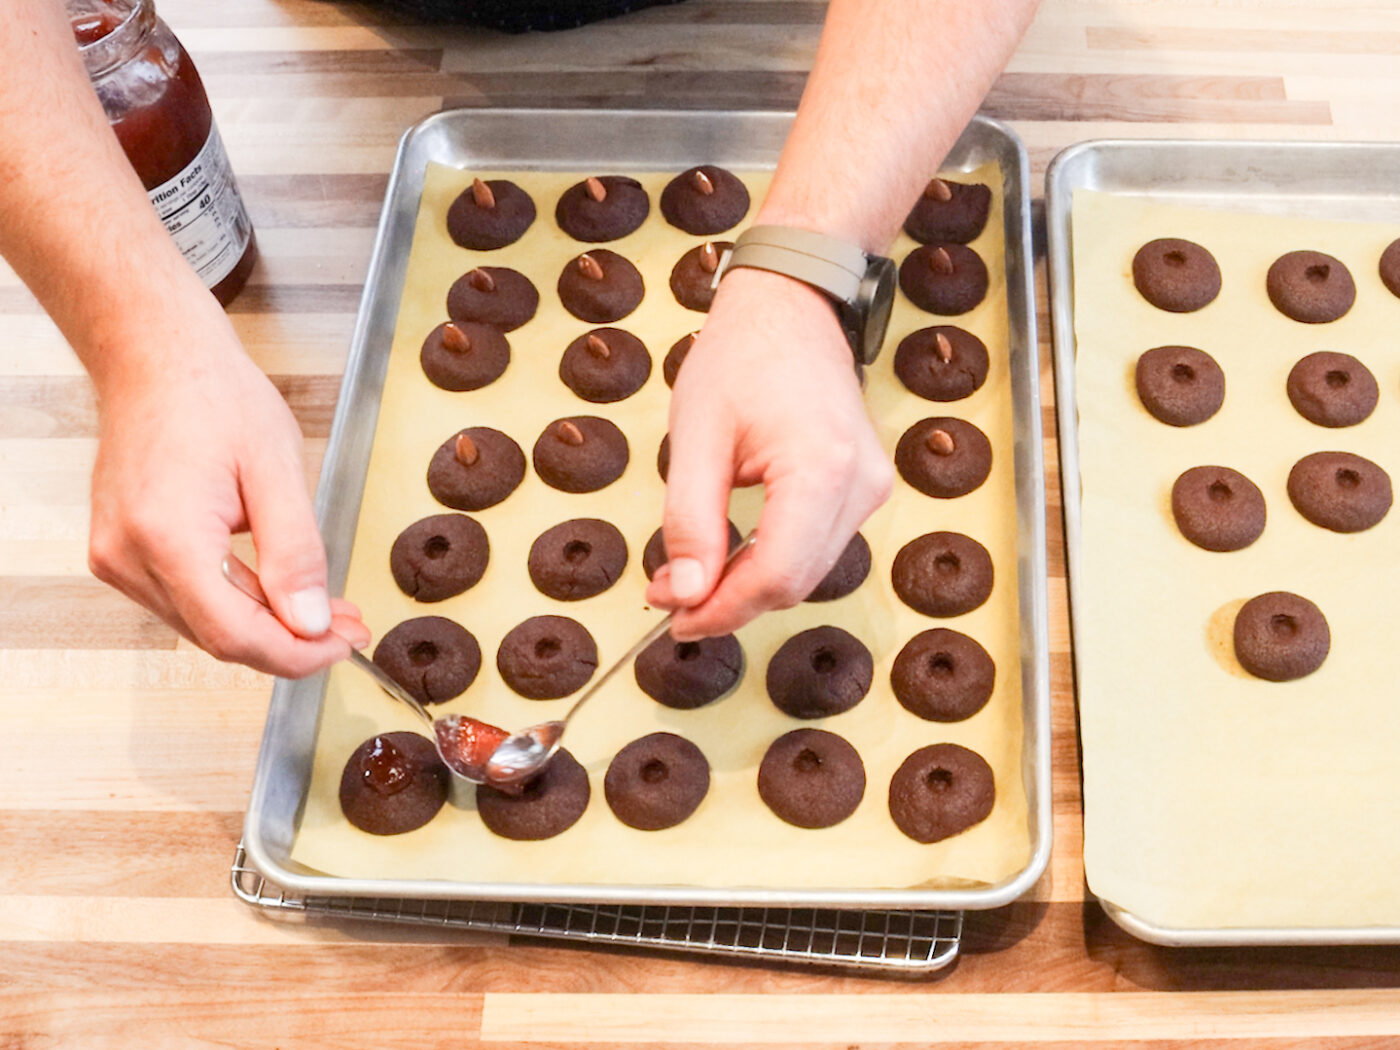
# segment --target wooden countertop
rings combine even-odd
[[[1108,921],[1083,888],[1076,744],[1042,271],[1042,388],[1046,398],[1055,754],[1055,854],[1048,873],[1026,900],[995,912],[968,914],[960,962],[934,979],[914,984],[394,927],[272,923],[231,896],[228,880],[271,682],[208,658],[86,573],[87,481],[95,449],[94,402],[78,363],[18,281],[0,268],[0,731],[0,1047],[374,1046],[799,1044],[811,1047],[1019,1045],[1358,1049],[1400,1046],[1400,949],[1165,950],[1134,941]],[[443,105],[795,106],[824,11],[808,0],[698,0],[561,35],[510,38],[390,23],[374,6],[298,0],[160,0],[160,9],[197,59],[258,230],[263,260],[232,314],[247,348],[288,397],[306,433],[312,479],[318,469],[395,142],[407,126]],[[1380,0],[1049,0],[985,107],[1025,138],[1039,179],[1053,154],[1073,141],[1108,136],[1400,140],[1400,8]],[[64,727],[79,719],[91,732],[75,738]]]

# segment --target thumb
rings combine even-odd
[[[268,450],[242,472],[241,487],[244,508],[258,555],[258,573],[276,617],[291,631],[304,638],[320,638],[331,628],[332,612],[327,589],[327,574],[324,548],[305,487],[299,455],[293,450]]]
[[[673,430],[671,467],[668,478],[663,526],[668,572],[659,574],[647,596],[663,607],[691,607],[705,600],[716,585],[729,548],[728,502],[733,476],[733,447],[725,432],[709,420],[697,420],[697,426]]]

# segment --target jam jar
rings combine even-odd
[[[166,228],[185,257],[219,301],[226,305],[242,289],[257,258],[256,244],[248,214],[238,190],[200,78],[187,52],[164,22],[156,16],[152,0],[67,0],[68,17],[90,78],[117,137]]]

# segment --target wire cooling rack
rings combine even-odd
[[[251,865],[240,842],[231,869],[233,893],[248,904],[280,914],[409,924],[607,945],[695,953],[779,963],[863,970],[887,976],[924,977],[950,964],[959,953],[963,914],[955,911],[854,911],[802,908],[745,908],[620,905],[566,905],[455,900],[297,896],[270,881]]]

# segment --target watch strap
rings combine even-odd
[[[869,266],[868,255],[857,246],[833,237],[797,228],[771,225],[752,226],[738,237],[732,249],[726,252],[716,275],[716,283],[730,268],[753,267],[786,275],[821,290],[840,303],[854,303]]]

